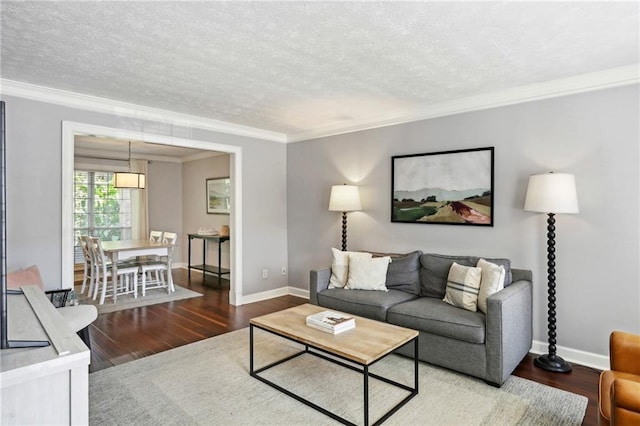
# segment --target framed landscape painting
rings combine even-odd
[[[229,214],[231,205],[231,193],[230,178],[225,177],[223,178],[214,178],[206,179],[206,210],[207,214]]]
[[[461,225],[484,226],[493,226],[494,220],[493,210],[494,200],[494,147],[481,148],[397,156],[392,156],[392,193],[391,222]]]

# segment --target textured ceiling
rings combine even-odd
[[[291,135],[392,116],[410,115],[413,110],[448,101],[639,63],[639,2],[309,2],[147,2],[1,1],[1,78],[188,114]]]

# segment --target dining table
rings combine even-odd
[[[167,271],[169,291],[174,293],[175,289],[171,272],[171,260],[170,251],[173,245],[169,243],[146,240],[121,240],[117,241],[103,241],[102,244],[104,252],[112,260],[112,279],[115,287],[117,276],[118,263],[133,258],[141,256],[167,256],[168,260]]]

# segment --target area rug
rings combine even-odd
[[[143,298],[140,293],[136,299],[132,294],[118,296],[115,305],[111,297],[107,297],[104,304],[99,305],[99,296],[95,301],[86,294],[79,294],[80,286],[75,287],[76,293],[80,304],[91,304],[97,306],[99,314],[107,313],[127,309],[169,302],[179,300],[202,296],[203,295],[175,284],[175,292],[169,294],[165,289],[158,288],[158,289],[147,290]]]
[[[249,334],[246,328],[89,374],[90,425],[99,425],[329,425],[338,424],[334,420],[249,376]],[[579,425],[583,419],[588,398],[512,376],[498,389],[482,381],[420,362],[419,373],[419,394],[387,420],[384,424],[398,425]],[[362,375],[311,355],[303,355],[263,373],[271,380],[358,424],[363,423]],[[301,346],[256,329],[255,338],[256,351],[255,362],[256,368],[298,351]],[[406,395],[404,391],[370,378],[370,418],[374,421]],[[413,384],[413,362],[399,355],[390,355],[372,367],[371,371],[407,384]]]

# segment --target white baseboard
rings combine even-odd
[[[303,298],[308,300],[310,296],[309,295],[309,290],[304,290],[299,288],[293,287],[288,287],[289,293],[287,294],[297,297]]]
[[[556,353],[567,361],[573,363],[601,370],[606,370],[610,368],[609,360],[608,356],[601,355],[570,348],[556,345]],[[548,343],[535,340],[532,343],[531,353],[540,354],[548,353]]]
[[[262,301],[278,297],[289,295],[306,299],[309,299],[309,290],[300,289],[295,287],[286,286],[280,288],[243,296],[235,302],[240,305]],[[180,263],[174,263],[172,267],[187,269],[188,267],[187,263],[182,262]],[[202,274],[204,271],[192,269],[191,272]]]
[[[289,295],[308,299],[309,297],[308,290],[305,290],[289,286],[285,286],[277,289],[271,290],[266,291],[243,296],[240,302],[242,305],[266,300],[278,297]]]

